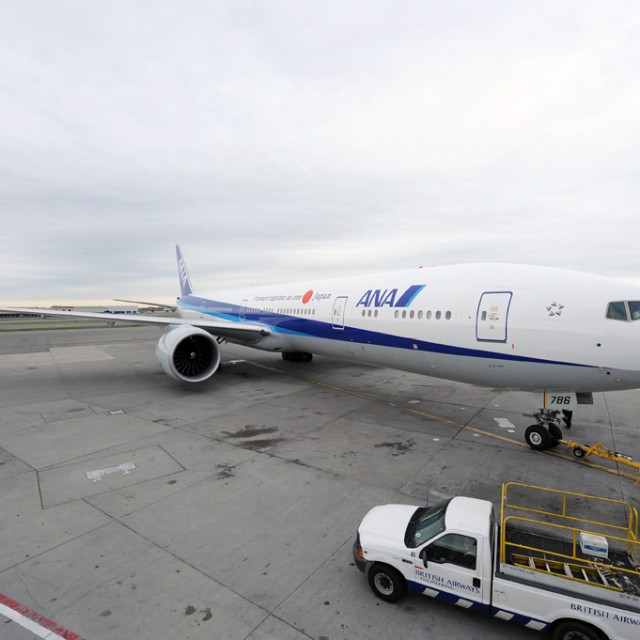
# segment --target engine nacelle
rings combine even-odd
[[[184,382],[195,383],[207,380],[216,372],[220,365],[221,355],[219,346],[215,338],[202,329],[189,325],[178,325],[167,330],[160,339],[156,347],[156,356],[164,372],[174,379]]]

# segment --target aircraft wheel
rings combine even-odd
[[[540,425],[536,424],[527,428],[525,432],[525,440],[530,447],[535,450],[544,450],[550,448],[553,442],[553,437],[549,431]]]
[[[558,445],[562,439],[562,435],[563,435],[561,430],[558,426],[554,424],[549,424],[549,432],[551,436],[552,440],[551,447],[559,446]]]
[[[303,362],[309,362],[313,359],[313,354],[305,352],[295,351],[297,352],[282,352],[282,357],[284,360],[298,363]]]

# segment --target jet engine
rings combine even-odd
[[[172,378],[184,382],[195,383],[207,380],[216,372],[220,364],[221,356],[219,345],[214,337],[202,329],[189,325],[180,325],[169,328],[162,336],[156,347],[156,356],[164,372]]]

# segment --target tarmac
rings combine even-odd
[[[0,594],[20,604],[30,620],[42,616],[86,640],[127,639],[321,640],[520,639],[542,638],[539,633],[413,594],[392,605],[373,597],[365,578],[354,566],[351,549],[358,523],[370,508],[381,503],[431,504],[451,495],[465,495],[499,502],[502,482],[513,481],[625,500],[640,509],[640,488],[629,469],[608,460],[577,459],[562,445],[550,452],[534,452],[523,442],[524,429],[535,421],[523,415],[533,411],[531,393],[498,391],[317,357],[310,363],[284,362],[279,355],[223,344],[223,367],[210,381],[196,386],[177,383],[161,372],[153,351],[161,331],[152,327],[86,328],[54,320],[0,321]],[[594,404],[579,407],[567,436],[588,444],[598,442],[639,459],[640,390],[594,395]],[[45,637],[0,614],[0,639],[21,640]]]

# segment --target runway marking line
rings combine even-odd
[[[117,474],[127,475],[136,469],[136,464],[129,462],[104,469],[99,469],[88,472],[85,474],[88,479],[97,482],[102,480],[105,476]]]
[[[19,603],[0,592],[0,613],[26,629],[34,633],[44,640],[84,640],[83,637],[63,627],[54,621]]]

